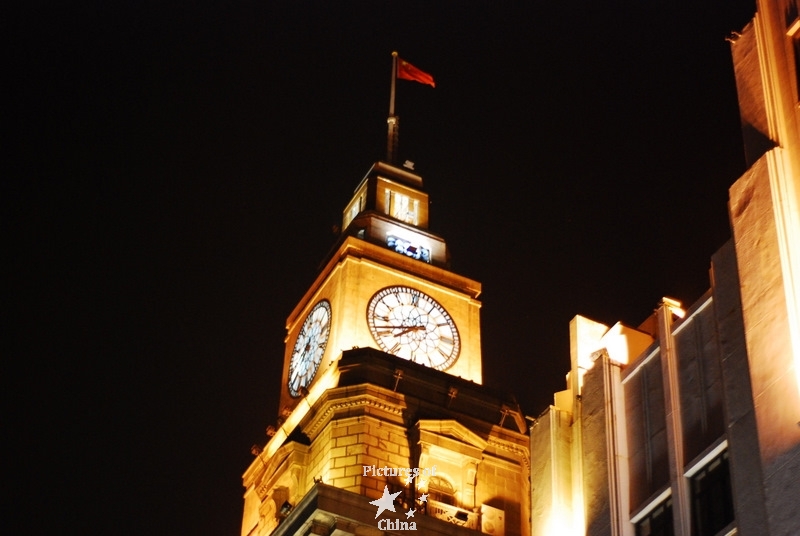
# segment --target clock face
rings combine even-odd
[[[440,370],[448,369],[458,357],[460,349],[460,338],[454,322],[445,309],[431,297],[418,290],[409,287],[393,286],[381,290],[372,297],[367,308],[367,321],[373,337],[382,350],[402,358]]]
[[[330,332],[331,310],[328,300],[322,300],[315,305],[304,321],[296,340],[291,358],[289,369],[288,386],[291,396],[296,397],[300,396],[303,390],[310,385],[318,369],[327,344]]]

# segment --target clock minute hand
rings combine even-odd
[[[403,330],[398,333],[394,334],[395,337],[400,336],[401,336],[412,331],[416,331],[422,329],[424,329],[424,326],[411,326]]]
[[[410,330],[416,327],[407,327],[400,325],[396,326],[388,326],[377,331],[380,336],[398,336],[406,333]],[[395,329],[399,329],[403,331],[398,332],[394,332]]]

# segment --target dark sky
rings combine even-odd
[[[10,250],[5,273],[9,299],[4,300],[6,432],[12,443],[5,462],[17,533],[238,534],[242,504],[241,474],[251,461],[250,445],[266,443],[265,427],[275,421],[287,316],[308,287],[331,244],[345,204],[372,163],[384,156],[392,50],[436,78],[437,88],[399,81],[400,158],[414,160],[432,200],[431,229],[449,241],[454,271],[482,282],[484,383],[514,393],[528,415],[539,414],[563,385],[569,362],[568,323],[577,313],[605,322],[638,325],[666,294],[691,305],[708,287],[709,256],[728,239],[727,189],[745,169],[727,35],[748,23],[755,9],[753,0],[506,1],[224,2],[88,2],[77,4],[36,3],[6,17],[5,126],[10,126],[2,184],[3,233]]]

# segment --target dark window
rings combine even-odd
[[[706,465],[701,470],[691,477],[693,534],[700,536],[714,536],[734,520],[734,515],[731,491],[728,457],[727,450]]]
[[[796,0],[790,2],[785,11],[785,18],[787,26],[787,36],[792,40],[795,72],[795,79],[798,101],[800,101],[800,0]]]
[[[643,518],[636,523],[636,536],[674,536],[673,527],[672,498],[670,497],[661,503],[652,510]]]
[[[792,37],[794,53],[795,73],[795,77],[797,88],[798,97],[798,101],[800,101],[800,31],[796,31]]]

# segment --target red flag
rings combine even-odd
[[[415,81],[435,87],[434,78],[429,74],[424,72],[402,59],[398,58],[398,69],[397,74],[398,78],[408,80]]]

